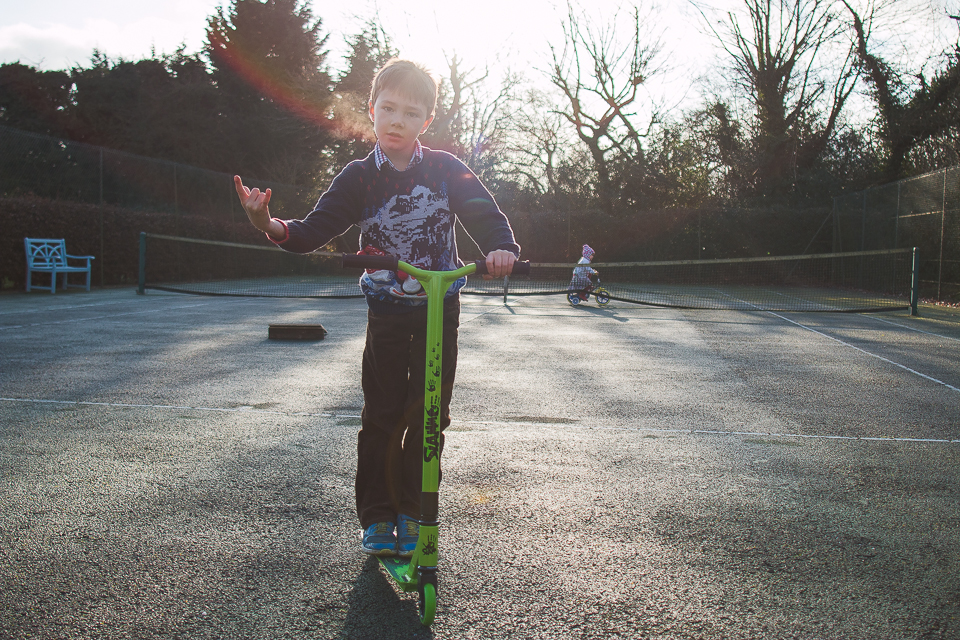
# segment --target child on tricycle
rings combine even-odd
[[[599,275],[597,270],[588,266],[596,252],[588,245],[584,244],[582,248],[582,257],[578,262],[578,266],[574,268],[572,278],[568,290],[567,298],[571,305],[577,306],[582,301],[587,301],[592,292],[598,305],[603,306],[609,302],[609,293],[599,285]]]

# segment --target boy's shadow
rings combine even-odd
[[[348,608],[341,638],[345,640],[426,640],[434,638],[432,630],[420,624],[416,591],[401,595],[398,589],[379,566],[379,561],[373,556],[368,555],[347,598]]]

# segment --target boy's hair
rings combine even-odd
[[[392,58],[378,71],[372,83],[370,98],[371,104],[375,104],[378,96],[385,89],[396,91],[405,97],[423,105],[427,110],[427,115],[431,116],[435,114],[438,91],[438,84],[430,72],[420,64],[407,60],[396,58]]]

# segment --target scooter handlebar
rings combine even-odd
[[[398,264],[399,260],[397,256],[387,255],[382,256],[359,254],[342,254],[342,266],[346,268],[369,269],[382,269],[394,271],[398,270]],[[530,275],[530,261],[518,261],[513,264],[512,275]],[[477,274],[487,274],[486,263],[483,259],[474,262]]]
[[[513,263],[512,271],[512,275],[529,275],[531,267],[529,261],[517,261]],[[481,274],[487,274],[487,269],[485,260],[478,260],[473,262],[476,266],[476,273]]]

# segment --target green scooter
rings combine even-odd
[[[450,286],[459,278],[475,273],[486,273],[486,261],[476,261],[453,271],[427,271],[401,261],[395,256],[382,256],[342,254],[343,268],[380,269],[403,272],[416,278],[427,293],[426,371],[424,407],[424,432],[421,513],[419,521],[419,539],[413,555],[409,558],[378,556],[381,564],[404,592],[417,591],[419,596],[418,610],[420,622],[425,626],[432,624],[436,612],[437,594],[439,455],[439,428],[440,387],[442,360],[443,299]],[[524,275],[530,273],[530,262],[518,262],[513,265],[513,275]]]

